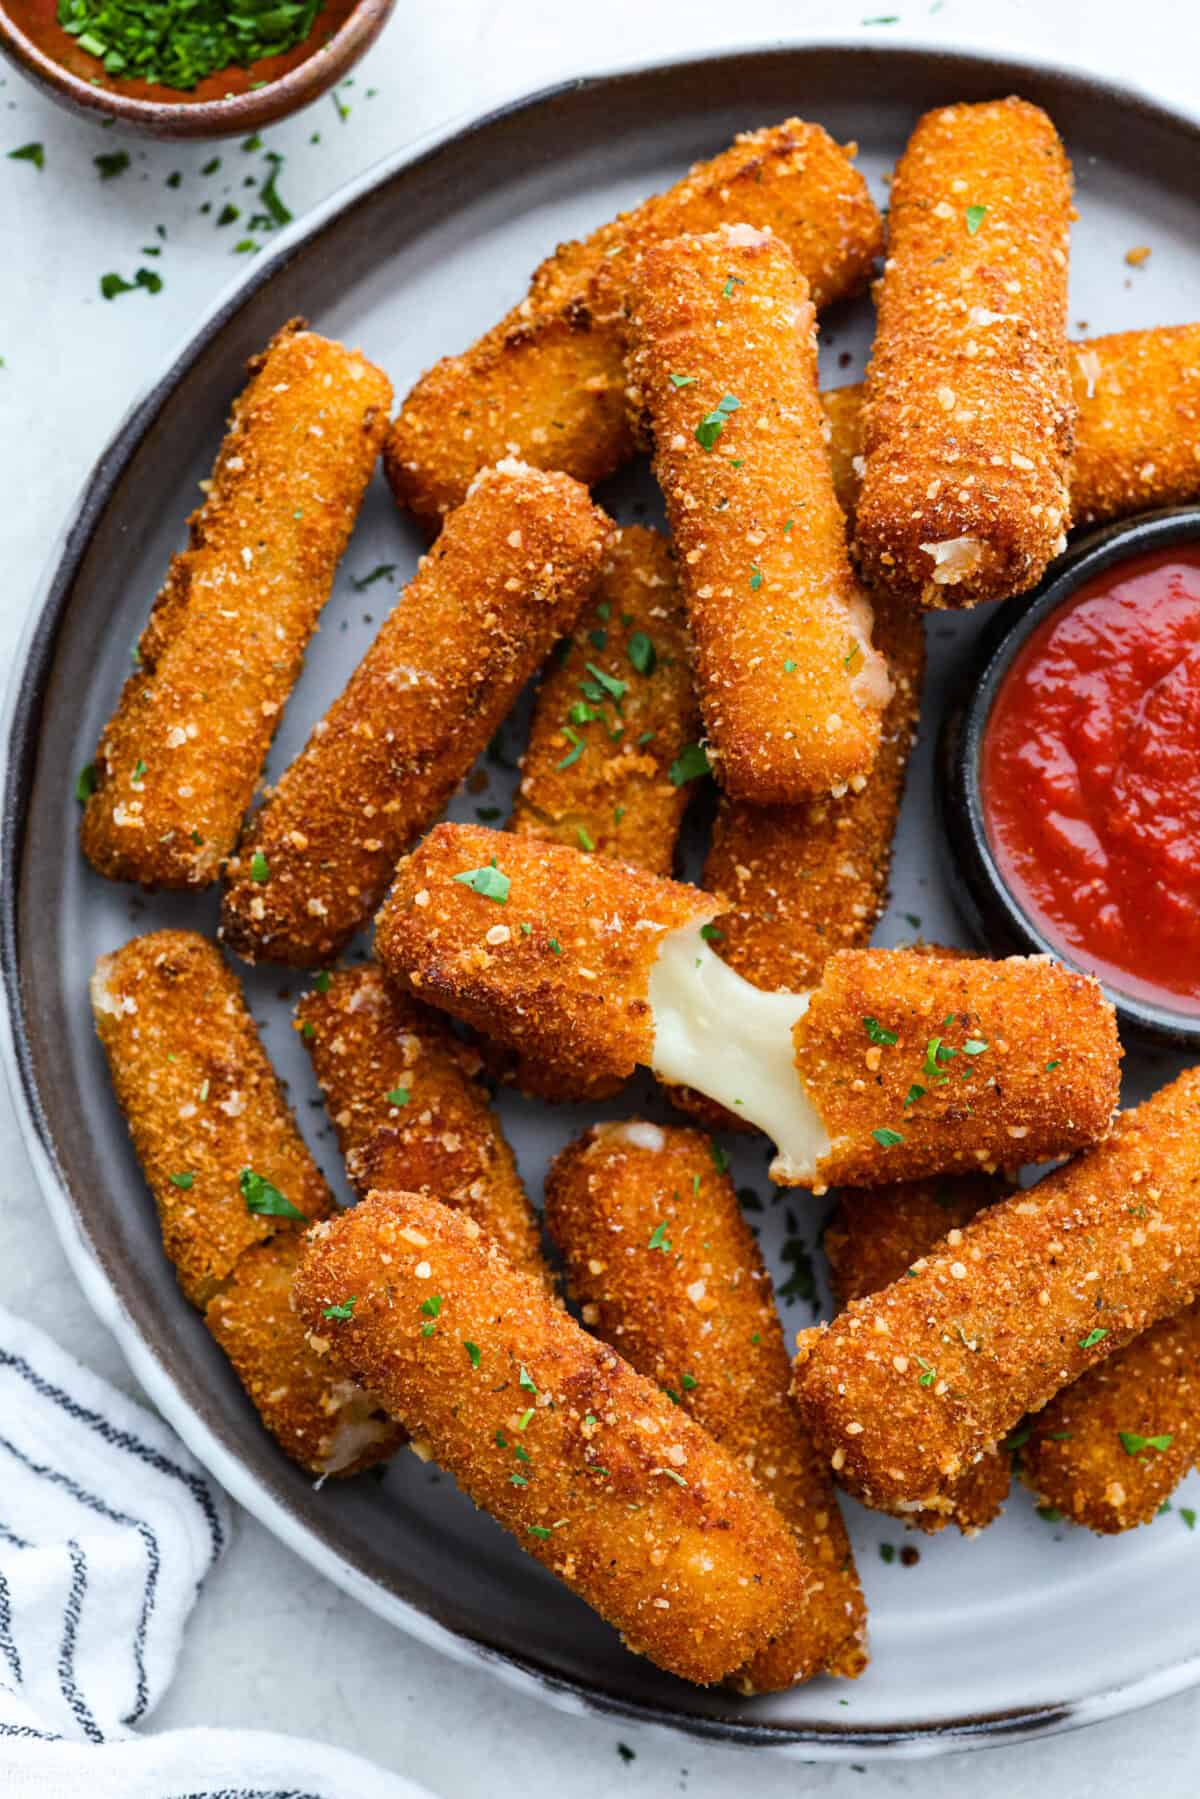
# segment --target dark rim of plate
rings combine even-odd
[[[1006,605],[982,635],[943,722],[939,751],[944,836],[951,883],[961,911],[981,942],[1022,953],[1047,954],[1085,973],[1097,972],[1043,932],[1020,904],[994,856],[986,828],[980,776],[984,741],[994,700],[1015,659],[1034,631],[1088,582],[1130,558],[1185,543],[1200,544],[1200,508],[1182,505],[1104,527],[1074,542],[1028,601]],[[1182,1049],[1200,1047],[1200,1016],[1130,994],[1102,977],[1102,984],[1123,1025],[1136,1036],[1156,1045]]]
[[[947,98],[1024,90],[1052,105],[1056,96],[1086,105],[1092,117],[1136,118],[1152,136],[1177,146],[1181,135],[1200,150],[1200,123],[1138,91],[1042,60],[1003,59],[968,49],[834,42],[791,48],[768,45],[656,62],[552,85],[466,122],[455,121],[376,165],[287,231],[210,313],[121,424],[93,469],[52,553],[10,678],[0,750],[4,759],[0,837],[0,949],[4,1007],[14,1052],[4,1059],[17,1114],[40,1179],[71,1211],[66,1227],[61,1204],[50,1205],[66,1250],[104,1289],[148,1369],[156,1370],[159,1408],[182,1434],[211,1441],[242,1477],[236,1496],[279,1534],[281,1517],[295,1527],[290,1541],[326,1574],[363,1599],[376,1578],[325,1529],[273,1490],[263,1471],[240,1464],[218,1417],[198,1412],[181,1389],[168,1344],[152,1339],[124,1306],[118,1274],[107,1265],[90,1227],[86,1197],[72,1191],[57,1155],[51,1120],[36,1078],[19,960],[26,811],[35,770],[43,705],[53,665],[57,632],[77,575],[122,476],[173,388],[243,308],[290,258],[372,194],[480,139],[496,138],[496,153],[518,154],[523,121],[542,108],[556,109],[563,119],[576,96],[640,94],[649,117],[669,80],[690,97],[708,91],[726,103],[758,66],[794,65],[797,91],[818,89],[831,66],[852,68],[856,92],[866,94],[933,73]],[[929,1722],[779,1724],[761,1716],[743,1719],[630,1698],[465,1632],[450,1632],[424,1613],[428,1634],[413,1626],[424,1642],[484,1665],[563,1704],[732,1745],[805,1751],[819,1758],[847,1759],[851,1751],[878,1755],[893,1747],[917,1756],[1018,1740],[1114,1715],[1200,1683],[1200,1656],[1152,1668],[1122,1687],[1098,1689],[1066,1700],[947,1715]],[[391,1600],[414,1614],[421,1608],[391,1585]]]

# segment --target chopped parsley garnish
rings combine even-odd
[[[538,1525],[529,1525],[526,1527],[529,1534],[532,1534],[542,1539],[548,1539],[552,1534],[550,1529],[546,1527]]]
[[[686,745],[678,757],[672,762],[669,772],[669,779],[674,786],[678,787],[711,772],[709,760],[704,748],[700,743]]]
[[[749,586],[752,591],[756,591],[761,587],[763,580],[763,576],[760,568],[755,564],[751,564],[749,580]]]
[[[321,7],[321,0],[248,0],[234,7],[225,0],[157,0],[150,6],[143,0],[58,0],[58,24],[113,77],[140,80],[188,92],[207,77],[233,65],[247,68],[267,57],[279,56],[308,38]],[[219,167],[219,158],[213,158],[204,173]]]
[[[323,1310],[322,1315],[326,1320],[347,1321],[353,1317],[356,1300],[356,1296],[351,1296],[346,1301],[331,1305]]]
[[[563,734],[574,747],[555,765],[559,771],[571,766],[582,756],[585,746],[584,742],[575,731],[568,726],[563,726]]]
[[[526,1430],[535,1413],[535,1408],[531,1406],[520,1417],[517,1422],[517,1429],[522,1432]]]
[[[379,564],[362,577],[352,578],[351,584],[355,591],[363,591],[378,580],[391,578],[395,574],[396,564]]]
[[[903,1102],[905,1108],[914,1104],[925,1095],[926,1089],[918,1083],[913,1082]]]
[[[480,1348],[473,1342],[469,1340],[464,1340],[463,1345],[473,1369],[480,1367],[481,1354]],[[497,1431],[497,1442],[503,1446],[502,1432]]]
[[[1185,1507],[1180,1507],[1179,1514],[1186,1526],[1191,1532],[1196,1528],[1197,1514],[1193,1508]]]
[[[553,954],[558,955],[562,955],[561,943],[555,938],[551,937],[548,941],[548,947]]]
[[[918,1384],[924,1388],[932,1388],[936,1375],[936,1369],[923,1357],[917,1355],[916,1359],[922,1371],[918,1379]]]
[[[328,992],[331,984],[331,977],[328,970],[321,970],[314,978],[314,986],[316,990],[322,993]]]
[[[406,1088],[398,1086],[388,1091],[386,1098],[389,1105],[397,1107],[402,1107],[408,1105],[410,1098],[410,1091]]]
[[[169,1179],[173,1185],[184,1191],[190,1190],[193,1185],[195,1177],[194,1173],[189,1171],[169,1174]]]
[[[527,1478],[518,1472],[515,1472],[509,1475],[509,1483],[518,1487],[527,1487],[529,1483]]]
[[[622,1742],[618,1742],[616,1746],[617,1752],[620,1758],[627,1764],[632,1762],[636,1757],[636,1753],[629,1746]]]
[[[1031,1425],[1026,1422],[1012,1430],[1002,1442],[1001,1447],[1009,1453],[1015,1453],[1028,1442],[1031,1432]]]
[[[250,869],[250,879],[258,883],[266,883],[270,877],[269,863],[263,852],[256,850],[251,858]]]
[[[843,659],[843,668],[849,670],[861,652],[861,646],[856,643],[851,646],[849,651]]]
[[[965,215],[967,234],[973,236],[977,233],[987,212],[987,206],[976,204],[967,207]]]
[[[1163,1453],[1169,1448],[1173,1440],[1172,1433],[1148,1437],[1132,1432],[1120,1430],[1117,1434],[1122,1447],[1129,1456],[1136,1456],[1148,1449]]]
[[[532,1393],[536,1396],[538,1390],[535,1383],[528,1373],[526,1367],[522,1364],[520,1368],[519,1381],[519,1386],[524,1390]]]
[[[790,674],[794,673],[797,665],[793,659],[788,658],[783,661],[783,669],[786,674]]]
[[[289,1218],[307,1222],[306,1215],[292,1204],[278,1189],[258,1173],[247,1167],[242,1169],[239,1178],[239,1188],[247,1210],[253,1214],[267,1216]]]
[[[778,1299],[789,1305],[798,1300],[808,1303],[815,1312],[817,1297],[815,1272],[812,1257],[807,1244],[799,1234],[798,1221],[794,1212],[789,1208],[786,1214],[786,1234],[780,1249],[781,1260],[791,1269],[778,1288]]]
[[[1039,1518],[1048,1523],[1056,1523],[1062,1520],[1063,1514],[1059,1509],[1048,1505],[1039,1505],[1035,1509]]]
[[[878,1127],[872,1130],[871,1134],[881,1147],[888,1148],[901,1144],[904,1140],[902,1134],[888,1127]]]
[[[735,275],[731,275],[727,280],[722,290],[722,297],[727,298],[731,296],[735,285],[745,285],[744,279]]]
[[[697,378],[693,376],[671,373],[668,378],[675,389],[681,389],[693,384]]]
[[[41,142],[32,142],[7,153],[10,160],[22,160],[30,162],[40,171],[45,167],[45,156],[44,147]]]
[[[79,804],[85,805],[91,796],[96,790],[98,784],[95,764],[89,763],[82,767],[77,777],[75,788],[75,798]]]
[[[507,903],[511,883],[509,877],[498,869],[497,861],[494,856],[488,866],[455,874],[454,882],[465,885],[478,895],[488,898],[502,905]]]
[[[681,1377],[681,1386],[686,1391],[694,1390],[698,1385],[698,1379],[686,1371]]]
[[[628,689],[628,683],[607,674],[593,662],[589,661],[585,664],[586,669],[603,691],[618,707]]]
[[[946,1084],[949,1078],[942,1070],[941,1063],[955,1058],[959,1052],[943,1044],[941,1037],[931,1037],[926,1046],[922,1072],[932,1081],[938,1084]]]
[[[710,1152],[715,1167],[718,1173],[726,1173],[729,1167],[729,1158],[727,1153],[718,1143],[712,1142],[710,1146]]]
[[[241,216],[239,208],[230,203],[225,203],[216,221],[217,227],[223,227],[234,222]]]
[[[711,450],[722,432],[729,418],[740,406],[740,402],[733,394],[726,393],[718,403],[716,407],[703,418],[694,433],[696,439],[705,450]]]
[[[963,1054],[973,1057],[985,1052],[989,1046],[986,1040],[971,1038],[965,1041],[963,1045]]]
[[[665,1253],[669,1253],[671,1249],[671,1241],[666,1237],[667,1222],[663,1221],[656,1224],[648,1241],[647,1248],[651,1250],[659,1250]]]
[[[276,152],[267,152],[267,159],[271,166],[268,178],[262,185],[259,192],[260,200],[276,226],[282,226],[292,222],[293,215],[280,197],[277,190],[277,180],[284,163],[284,157]]]
[[[595,850],[595,843],[584,826],[576,826],[576,836],[580,849],[585,852],[589,853]]]
[[[1060,1059],[1055,1059],[1048,1062],[1045,1067],[1045,1072],[1050,1073],[1060,1065]]]
[[[127,151],[121,150],[115,152],[98,154],[92,159],[102,181],[106,181],[117,178],[129,168],[131,160]]]
[[[629,659],[636,672],[647,677],[653,673],[657,662],[657,654],[654,643],[647,633],[639,630],[631,634],[626,647]]]
[[[871,1015],[865,1015],[862,1020],[864,1028],[868,1037],[873,1044],[884,1046],[894,1046],[898,1041],[898,1033],[881,1026],[877,1018]]]
[[[443,1302],[441,1295],[432,1295],[422,1301],[419,1309],[425,1316],[436,1319],[440,1314]]]
[[[724,934],[715,924],[709,922],[700,927],[700,935],[703,940],[710,943],[722,941]]]
[[[885,1542],[881,1542],[879,1546],[879,1552],[881,1560],[886,1564],[890,1564],[894,1562],[896,1558],[896,1549],[891,1543]]]
[[[1101,1328],[1093,1328],[1086,1336],[1078,1340],[1078,1347],[1085,1350],[1094,1347],[1108,1335],[1108,1330]]]

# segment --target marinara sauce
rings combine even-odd
[[[1045,937],[1121,992],[1181,1011],[1200,1014],[1200,544],[1134,557],[1086,584],[1033,632],[1000,685],[985,730],[981,769],[982,797],[991,850],[1014,896]]]

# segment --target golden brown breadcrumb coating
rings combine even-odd
[[[671,773],[683,749],[699,737],[699,717],[689,667],[685,623],[669,546],[662,534],[638,525],[615,532],[599,583],[561,657],[545,675],[540,688],[509,828],[518,834],[609,855],[658,875],[670,875],[680,826],[692,787]]]
[[[914,1265],[910,1276],[849,1306],[831,1325],[802,1335],[793,1387],[810,1430],[844,1484],[872,1507],[902,1513],[928,1505],[952,1512],[955,1481],[1022,1418],[1152,1324],[1190,1304],[1200,1285],[1200,1069],[1192,1069],[1122,1118],[1109,1138],[1030,1188],[982,1212],[960,1235]]]
[[[1067,264],[1071,202],[1071,167],[1052,123],[1038,107],[1014,98],[932,111],[920,120],[895,170],[890,192],[887,261],[877,291],[877,329],[867,374],[863,429],[865,465],[856,518],[855,551],[868,584],[928,606],[966,606],[1027,591],[1064,543],[1069,520],[1067,481],[1074,412],[1067,358]]]
[[[960,1231],[986,1206],[1005,1198],[1012,1188],[1002,1177],[968,1174],[934,1180],[916,1181],[842,1192],[824,1228],[822,1239],[836,1300],[842,1306],[905,1277],[909,1267],[928,1253],[949,1231]],[[1011,1487],[1010,1458],[1005,1448],[988,1449],[955,1483],[953,1521],[964,1535],[975,1535],[999,1516]],[[941,1509],[908,1513],[906,1522],[928,1533],[938,1532],[951,1520]]]
[[[1075,443],[1068,476],[1073,525],[1089,525],[1164,506],[1189,502],[1200,497],[1200,324],[1122,332],[1068,344],[1068,358],[1076,408]],[[863,440],[862,387],[857,385],[822,391],[821,399],[830,427],[828,446],[838,501],[851,521],[855,512],[861,479]]]
[[[654,1034],[646,990],[663,935],[691,923],[701,924],[719,910],[719,902],[698,890],[655,877],[615,860],[472,825],[439,824],[397,868],[395,883],[377,919],[376,953],[386,972],[424,1000],[568,1079],[625,1081],[639,1063],[648,1063]]]
[[[839,790],[870,773],[889,689],[884,661],[871,644],[871,611],[851,572],[842,517],[834,495],[816,383],[815,315],[802,278],[781,239],[734,225],[703,236],[677,238],[648,248],[634,273],[631,295],[630,403],[654,444],[654,466],[666,503],[692,639],[699,700],[721,784],[729,794],[758,804],[794,802],[810,794]]]
[[[374,1187],[429,1193],[474,1217],[498,1243],[513,1264],[550,1282],[540,1249],[540,1232],[513,1157],[478,1075],[482,1063],[477,1052],[454,1036],[441,1016],[388,984],[377,964],[369,963],[325,973],[297,1005],[296,1020],[334,1124],[350,1181],[361,1197]]]
[[[351,1212],[313,1232],[293,1290],[300,1315],[335,1365],[380,1394],[423,1452],[432,1456],[535,1557],[621,1631],[630,1648],[683,1678],[705,1684],[722,1679],[798,1618],[812,1580],[783,1521],[743,1468],[661,1393],[553,1305],[538,1281],[515,1270],[474,1220],[421,1195],[375,1193]],[[326,1314],[336,1304],[351,1314],[331,1324]]]
[[[562,469],[591,487],[625,462],[634,448],[624,408],[624,307],[630,267],[644,245],[678,233],[707,231],[725,219],[771,228],[789,245],[819,307],[863,286],[883,241],[880,216],[851,158],[822,128],[794,118],[774,127],[743,134],[715,158],[695,165],[685,179],[577,242],[565,243],[536,271],[527,296],[466,352],[440,360],[410,391],[386,441],[385,464],[396,499],[433,529],[462,498],[478,469],[513,454],[536,466]]]
[[[95,753],[95,788],[82,815],[81,844],[91,864],[107,878],[171,888],[207,885],[232,849],[376,462],[391,401],[391,387],[383,373],[359,354],[307,330],[298,318],[285,325],[248,367],[252,380],[238,398],[202,505],[189,521],[189,547],[175,556],[139,642],[136,663]]]
[[[117,1096],[159,1213],[163,1242],[187,1299],[200,1309],[263,1419],[286,1453],[315,1474],[350,1473],[391,1453],[400,1438],[390,1420],[380,1418],[375,1401],[336,1378],[313,1356],[286,1298],[304,1223],[330,1215],[333,1197],[301,1138],[245,1004],[238,982],[213,944],[193,932],[164,930],[140,937],[98,960],[91,984],[93,1014]]]
[[[581,1305],[584,1323],[687,1411],[751,1472],[796,1533],[801,1558],[821,1575],[798,1622],[740,1673],[746,1691],[780,1690],[824,1670],[856,1677],[865,1665],[865,1605],[831,1480],[803,1433],[790,1396],[790,1365],[768,1273],[711,1141],[699,1132],[635,1121],[594,1127],[557,1156],[546,1177],[546,1224],[566,1260],[571,1295]]]
[[[1200,1309],[1194,1304],[1161,1321],[1057,1394],[1031,1422],[1029,1437],[1020,1448],[1020,1473],[1041,1503],[1097,1533],[1114,1534],[1151,1521],[1200,1456]]]
[[[566,476],[510,464],[485,471],[428,554],[338,699],[334,701],[246,831],[229,867],[222,913],[222,938],[242,955],[308,966],[328,960],[366,920],[381,899],[399,855],[441,810],[552,645],[570,626],[599,573],[610,523],[580,485]]]
[[[829,1132],[831,1147],[818,1164],[820,1190],[831,1185],[870,1185],[952,1171],[983,1170],[1060,1155],[1105,1136],[1117,1101],[1120,1051],[1113,1008],[1095,980],[1044,957],[1013,957],[997,961],[929,955],[916,950],[850,950],[832,954],[793,1035],[800,1080]]]

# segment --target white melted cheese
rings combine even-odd
[[[651,975],[648,996],[654,1022],[652,1070],[661,1081],[691,1086],[762,1130],[777,1146],[771,1174],[801,1185],[815,1180],[817,1164],[831,1148],[828,1131],[800,1082],[791,1033],[810,1002],[808,993],[764,992],[748,983],[710,950],[695,924],[665,935]]]

